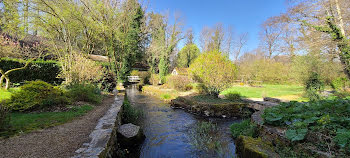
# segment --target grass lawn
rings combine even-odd
[[[224,90],[221,94],[226,95],[224,94],[228,94],[232,92],[239,92],[243,97],[252,98],[273,97],[274,97],[291,100],[303,100],[301,95],[304,91],[304,87],[303,86],[295,85],[264,85],[261,87],[252,87],[238,86],[234,86],[228,89]]]
[[[7,137],[15,135],[19,133],[26,133],[34,130],[41,129],[58,125],[63,124],[74,119],[76,117],[84,115],[84,114],[93,109],[93,106],[87,105],[83,105],[85,106],[78,107],[74,107],[70,110],[65,112],[54,112],[32,113],[25,113],[15,112],[11,113],[10,124],[10,125],[9,129],[2,132],[0,132],[0,138],[3,137]]]

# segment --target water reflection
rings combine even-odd
[[[185,112],[180,109],[171,109],[169,105],[158,99],[138,92],[136,88],[128,88],[127,91],[128,97],[133,106],[143,109],[144,113],[144,117],[141,122],[142,127],[146,136],[146,140],[142,145],[140,153],[140,158],[197,158],[222,157],[226,158],[230,157],[234,157],[235,150],[235,146],[231,137],[230,138],[229,125],[236,121],[235,120],[209,119],[204,119]],[[217,125],[218,130],[215,136],[215,141],[219,142],[219,148],[212,150],[208,150],[199,146],[194,143],[193,130],[200,121],[209,121]]]

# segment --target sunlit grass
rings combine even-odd
[[[304,87],[303,86],[295,85],[264,85],[262,87],[258,87],[238,86],[234,86],[228,89],[224,90],[221,94],[226,95],[224,94],[228,94],[232,92],[239,92],[243,97],[252,98],[272,97],[279,97],[284,98],[282,97],[287,96],[293,100],[298,100],[302,98],[302,95],[304,91]]]

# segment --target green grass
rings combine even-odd
[[[224,99],[221,99],[217,97],[209,95],[200,95],[196,96],[193,96],[193,99],[198,102],[210,103],[217,104],[231,103],[232,101]]]
[[[3,137],[7,137],[15,135],[19,133],[26,133],[34,130],[41,129],[58,125],[63,124],[74,119],[75,118],[83,115],[89,111],[93,109],[93,106],[87,105],[83,105],[85,106],[78,107],[74,107],[70,110],[65,112],[54,112],[32,113],[23,113],[15,112],[11,113],[10,127],[7,131],[0,132],[0,138]]]
[[[261,87],[252,87],[238,86],[234,86],[228,89],[224,90],[221,94],[225,95],[230,93],[233,92],[239,92],[243,97],[252,98],[272,97],[292,96],[301,96],[304,91],[304,87],[303,86],[295,85],[264,85]]]

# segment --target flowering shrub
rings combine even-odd
[[[60,75],[60,77],[64,77],[66,79],[66,83],[68,84],[72,82],[77,82],[81,83],[86,82],[96,82],[100,80],[103,76],[103,71],[104,73],[102,66],[91,60],[86,58],[81,54],[79,53],[75,53],[73,58],[73,62],[70,63],[73,65],[68,66],[64,66]],[[66,64],[68,63],[63,63]]]
[[[167,82],[171,88],[181,91],[185,91],[190,88],[187,86],[191,83],[190,79],[187,76],[177,75],[176,76],[172,76],[168,77]]]
[[[195,81],[202,83],[207,87],[209,94],[216,95],[217,95],[223,90],[231,85],[231,84],[234,80],[236,72],[236,67],[232,61],[227,57],[222,55],[222,53],[217,51],[212,51],[214,52],[209,52],[201,54],[194,62],[190,67],[189,70],[190,74]]]

